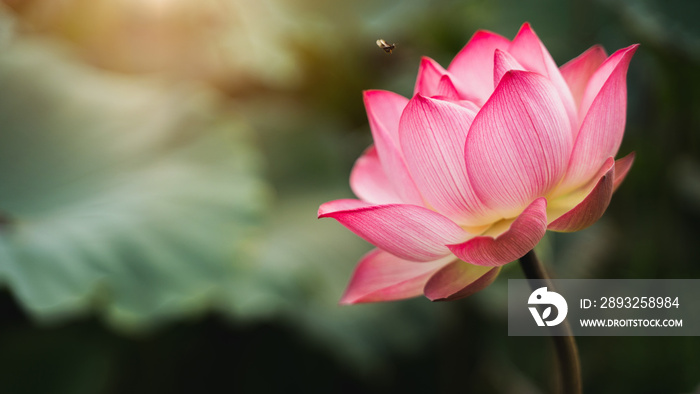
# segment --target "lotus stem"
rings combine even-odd
[[[555,327],[550,327],[557,356],[560,376],[559,383],[561,393],[570,394],[581,394],[582,390],[581,371],[578,350],[576,343],[575,338],[572,334],[571,328],[566,318],[562,323]],[[520,264],[527,279],[536,279],[546,281],[549,288],[553,288],[550,281],[551,279],[533,249],[520,259]]]

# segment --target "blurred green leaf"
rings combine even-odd
[[[427,344],[426,339],[432,337],[441,324],[442,316],[450,306],[434,304],[423,298],[397,303],[385,303],[349,306],[339,306],[338,302],[358,260],[371,246],[334,221],[316,219],[317,208],[321,203],[342,195],[346,190],[327,190],[311,189],[304,192],[288,193],[275,205],[256,245],[258,265],[254,269],[255,274],[241,275],[236,278],[236,284],[229,287],[231,294],[229,306],[236,316],[249,316],[251,312],[279,316],[288,324],[300,330],[308,341],[329,350],[340,361],[351,365],[363,373],[369,374],[378,368],[383,369],[392,367],[387,363],[392,354],[409,354],[418,352]]]
[[[38,318],[56,318],[97,306],[111,322],[123,327],[137,326],[165,318],[199,311],[209,307],[221,289],[230,285],[234,262],[245,259],[239,251],[258,222],[267,200],[267,188],[259,176],[260,158],[248,140],[248,128],[225,111],[218,96],[203,87],[115,75],[91,69],[50,43],[21,39],[3,48],[0,58],[0,207],[4,220],[0,233],[0,278],[9,285],[22,304]]]

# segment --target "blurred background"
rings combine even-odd
[[[611,52],[634,43],[642,43],[630,67],[628,122],[620,156],[636,150],[636,164],[603,218],[591,228],[574,234],[549,234],[539,246],[539,254],[557,278],[700,278],[700,28],[700,3],[693,0],[495,0],[414,0],[333,2],[312,0],[0,0],[0,392],[4,393],[409,392],[549,393],[553,381],[551,344],[547,337],[507,337],[506,279],[523,277],[517,264],[509,264],[493,285],[472,297],[452,303],[431,303],[423,298],[383,304],[342,307],[336,305],[357,261],[371,247],[332,220],[316,220],[317,207],[326,200],[352,197],[347,181],[353,162],[371,142],[360,91],[386,88],[410,97],[421,55],[430,56],[446,67],[476,29],[489,29],[512,39],[522,23],[529,20],[560,66],[597,42]],[[578,337],[587,393],[700,393],[700,337]],[[374,44],[379,37],[398,45],[390,56]]]

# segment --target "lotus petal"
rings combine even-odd
[[[588,182],[608,157],[615,156],[621,143],[625,127],[627,99],[626,76],[629,63],[637,47],[635,45],[618,51],[609,58],[592,77],[584,95],[580,114],[586,114],[575,142],[565,177],[559,188],[560,193],[566,193]],[[594,90],[597,94],[592,102],[589,100]],[[601,80],[605,80],[601,88],[597,89]]]
[[[604,49],[599,45],[595,45],[577,57],[568,62],[561,67],[560,71],[563,77],[570,89],[577,109],[579,108],[587,85],[592,75],[600,66],[605,60],[607,56]]]
[[[434,60],[426,56],[422,57],[414,90],[414,95],[419,94],[429,97],[438,95],[438,87],[443,76],[445,76],[449,73],[445,69]]]
[[[520,65],[514,57],[507,52],[496,49],[494,57],[494,85],[497,87],[505,73],[512,70],[516,70],[525,71],[522,65]]]
[[[560,101],[556,99],[556,91],[548,80],[536,73],[521,71],[509,71],[503,77],[497,89],[475,118],[468,135],[465,150],[466,166],[471,184],[479,199],[502,218],[513,218],[535,199],[548,193],[560,180],[565,170],[572,143],[572,139],[565,110]]]
[[[614,174],[615,160],[611,157],[606,160],[604,165],[599,172],[603,174],[595,179],[599,179],[596,184],[583,200],[572,209],[560,216],[554,215],[555,219],[549,224],[548,229],[553,231],[568,232],[578,231],[586,228],[595,223],[603,214],[610,203],[613,191]]]
[[[387,252],[375,248],[362,258],[355,270],[348,286],[339,304],[350,304],[397,300],[422,295],[426,283],[436,271],[453,260],[455,256],[451,256],[431,262],[417,263],[401,259]]]
[[[466,45],[456,56],[448,67],[448,71],[454,75],[459,81],[463,81],[468,93],[463,97],[474,101],[480,105],[484,103],[494,90],[493,79],[493,62],[494,52],[496,49],[507,50],[511,42],[500,35],[487,31],[477,31]]]
[[[500,267],[486,267],[467,263],[461,260],[457,260],[445,266],[434,273],[425,286],[424,293],[426,297],[433,301],[442,301],[453,300],[463,298],[473,294],[483,289],[492,283],[495,279],[500,271]]]
[[[452,101],[456,101],[460,99],[458,91],[449,75],[443,75],[440,79],[437,87],[435,96],[444,99]]]
[[[483,215],[483,206],[469,186],[464,162],[463,149],[468,130],[474,117],[474,112],[457,104],[424,97],[419,94],[410,101],[403,114],[400,123],[400,139],[408,168],[420,191],[429,206],[460,224],[474,225]]]
[[[419,206],[403,204],[373,205],[357,200],[346,199],[333,201],[323,204],[319,209],[318,218],[332,217],[359,236],[376,246],[403,259],[424,262],[435,260],[450,254],[446,244],[462,242],[468,238],[469,234],[456,224],[441,214]]]
[[[543,236],[547,228],[547,202],[545,198],[538,198],[529,205],[512,223],[508,229],[495,237],[489,234],[473,238],[461,244],[448,245],[449,249],[459,258],[474,264],[486,266],[499,266],[518,259],[534,248]]]
[[[355,163],[350,176],[350,185],[355,195],[364,201],[374,204],[379,204],[402,203],[401,199],[397,193],[393,190],[392,184],[382,168],[375,146],[371,146],[365,152]]]
[[[615,161],[615,178],[613,184],[613,191],[614,193],[624,180],[626,177],[634,162],[635,157],[635,153],[633,152],[626,156],[621,159]]]
[[[532,29],[529,23],[524,23],[520,30],[509,47],[508,52],[516,58],[520,64],[528,70],[536,72],[546,77],[554,86],[563,104],[571,124],[571,129],[573,132],[578,124],[578,119],[573,97],[569,88],[554,61],[546,48]]]
[[[398,134],[398,126],[401,113],[409,100],[392,92],[377,90],[364,91],[364,101],[377,153],[385,173],[392,183],[393,189],[400,196],[401,200],[407,203],[422,205],[422,199],[406,167],[400,148]]]

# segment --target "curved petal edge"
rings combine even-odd
[[[382,167],[394,190],[404,203],[421,204],[422,199],[409,173],[399,146],[398,123],[402,112],[409,100],[402,96],[392,92],[379,90],[369,90],[363,92],[363,98],[377,154]]]
[[[463,243],[447,245],[450,250],[459,258],[474,264],[485,266],[500,266],[520,258],[533,248],[545,234],[547,227],[547,201],[543,196],[535,200],[514,220],[509,229],[495,238],[491,236],[480,236]]]
[[[354,194],[361,200],[376,204],[401,203],[401,199],[395,191],[389,179],[383,169],[375,147],[371,145],[356,161],[351,172],[349,183]]]
[[[419,94],[430,97],[438,94],[439,87],[441,79],[449,73],[441,65],[431,58],[424,56],[421,59],[414,89],[414,95]]]
[[[560,67],[561,74],[569,87],[573,96],[577,111],[581,104],[586,87],[593,73],[597,70],[607,57],[606,53],[602,46],[596,45],[587,50],[583,53]]]
[[[458,260],[449,264],[435,272],[425,285],[424,293],[426,297],[432,301],[449,301],[464,298],[482,290],[493,282],[498,275],[501,267],[488,267],[471,264]]]
[[[371,251],[362,258],[355,270],[344,294],[339,302],[341,305],[398,300],[422,295],[424,286],[434,273],[454,258],[453,256],[432,262],[422,263],[410,262],[378,249]]]
[[[615,161],[615,175],[613,183],[613,194],[624,180],[626,177],[634,162],[635,158],[635,152],[631,152],[631,153],[624,157]]]
[[[558,184],[566,169],[573,141],[565,109],[558,99],[553,85],[544,77],[533,72],[510,70],[504,75],[495,91],[473,120],[466,139],[464,157],[469,180],[477,197],[494,213],[494,219],[516,217],[535,199],[545,195]]]
[[[580,111],[582,121],[570,158],[565,177],[560,186],[561,192],[570,191],[585,183],[592,178],[605,160],[611,156],[616,156],[623,138],[626,120],[627,100],[627,90],[626,79],[628,67],[638,45],[633,45],[616,52],[598,69],[589,82],[581,106]],[[592,100],[592,92],[597,93]],[[598,90],[594,89],[599,86]]]
[[[615,174],[615,163],[613,158],[609,158],[601,170],[604,174],[599,179],[595,186],[582,202],[549,224],[548,229],[553,231],[564,232],[572,232],[581,230],[590,226],[600,219],[610,203],[612,197]]]
[[[318,218],[329,217],[334,218],[347,228],[373,245],[400,258],[411,261],[424,262],[434,261],[450,254],[446,244],[461,242],[469,238],[469,234],[451,220],[440,214],[420,206],[403,204],[371,205],[358,200],[345,200],[330,201],[320,206],[318,214]]]
[[[478,199],[470,186],[464,162],[464,146],[469,128],[476,113],[458,104],[426,97],[418,94],[411,99],[402,115],[399,126],[401,147],[406,159],[406,165],[422,196],[430,207],[461,224],[473,225],[474,219],[483,216],[483,204]]]
[[[475,33],[463,49],[457,54],[448,67],[447,70],[459,80],[468,84],[468,93],[467,98],[481,105],[486,101],[495,88],[492,82],[493,74],[493,58],[495,49],[507,50],[511,42],[507,39],[495,33],[487,31],[481,30]]]

